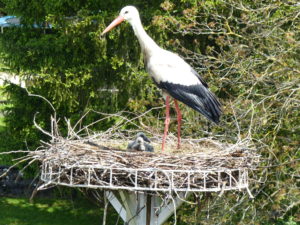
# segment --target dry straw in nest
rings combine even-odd
[[[122,126],[128,123],[134,125],[141,130],[145,131],[145,126],[143,130],[134,121],[152,110],[152,109],[132,119],[128,119],[121,114],[103,114],[105,117],[75,132],[85,115],[72,127],[69,120],[65,120],[68,126],[68,134],[66,138],[62,138],[59,133],[58,125],[55,114],[51,119],[52,128],[50,133],[44,130],[34,121],[35,126],[42,132],[52,138],[51,143],[45,143],[35,151],[25,151],[29,155],[19,158],[14,166],[22,162],[30,160],[28,164],[24,169],[35,161],[40,161],[42,165],[42,180],[47,183],[40,188],[45,187],[50,184],[59,184],[77,187],[84,187],[137,190],[152,190],[156,191],[177,190],[210,191],[216,191],[238,189],[248,186],[248,170],[254,168],[259,158],[256,154],[254,149],[249,146],[249,140],[239,141],[233,145],[206,138],[199,140],[186,139],[182,141],[182,149],[176,150],[176,138],[170,134],[167,140],[168,147],[164,153],[159,150],[161,137],[152,133],[152,144],[156,150],[154,153],[129,151],[125,149],[129,139],[120,132]],[[107,118],[115,117],[120,116],[123,122],[112,127],[105,132],[96,134],[90,134],[89,127]],[[79,133],[86,130],[87,135],[83,138]]]
[[[53,143],[47,144],[41,149],[33,153],[43,164],[42,179],[47,182],[57,184],[80,187],[97,187],[113,189],[144,190],[162,191],[169,190],[216,191],[236,189],[245,188],[248,184],[247,177],[247,170],[257,163],[258,159],[253,149],[246,147],[245,143],[241,142],[236,144],[225,144],[209,139],[205,139],[198,143],[194,140],[184,140],[182,150],[173,151],[170,149],[164,153],[160,152],[159,148],[160,144],[155,142],[151,143],[156,147],[156,151],[152,153],[148,152],[129,151],[124,148],[129,140],[119,135],[117,139],[109,135],[100,134],[92,136],[77,140],[57,139]],[[177,142],[170,137],[168,144],[172,147]]]

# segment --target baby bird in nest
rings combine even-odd
[[[137,133],[136,139],[128,144],[127,148],[128,150],[145,151],[150,152],[154,152],[154,148],[149,143],[151,142],[146,136],[143,132],[138,132],[140,133]]]

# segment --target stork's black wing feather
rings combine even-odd
[[[206,88],[208,88],[208,85],[198,73],[192,68],[191,67],[191,72],[195,75]]]
[[[185,85],[175,84],[167,82],[161,82],[157,85],[167,92],[171,96],[176,99],[182,102],[202,114],[207,118],[213,122],[218,123],[221,115],[221,105],[215,96],[207,87],[202,84],[190,85],[189,86]]]

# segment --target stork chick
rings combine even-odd
[[[146,136],[143,132],[138,132],[140,133],[137,133],[136,139],[128,144],[127,149],[130,150],[142,151],[153,152],[154,150],[154,149],[149,143],[151,142]]]

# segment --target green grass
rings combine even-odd
[[[0,199],[0,225],[97,225],[102,224],[102,220],[103,208],[100,208],[86,200],[79,200],[73,201],[57,199],[35,199],[35,203],[29,203],[29,200],[24,198],[10,198],[4,197]],[[108,219],[107,224],[116,224],[117,216],[116,212],[110,209],[108,215]]]

